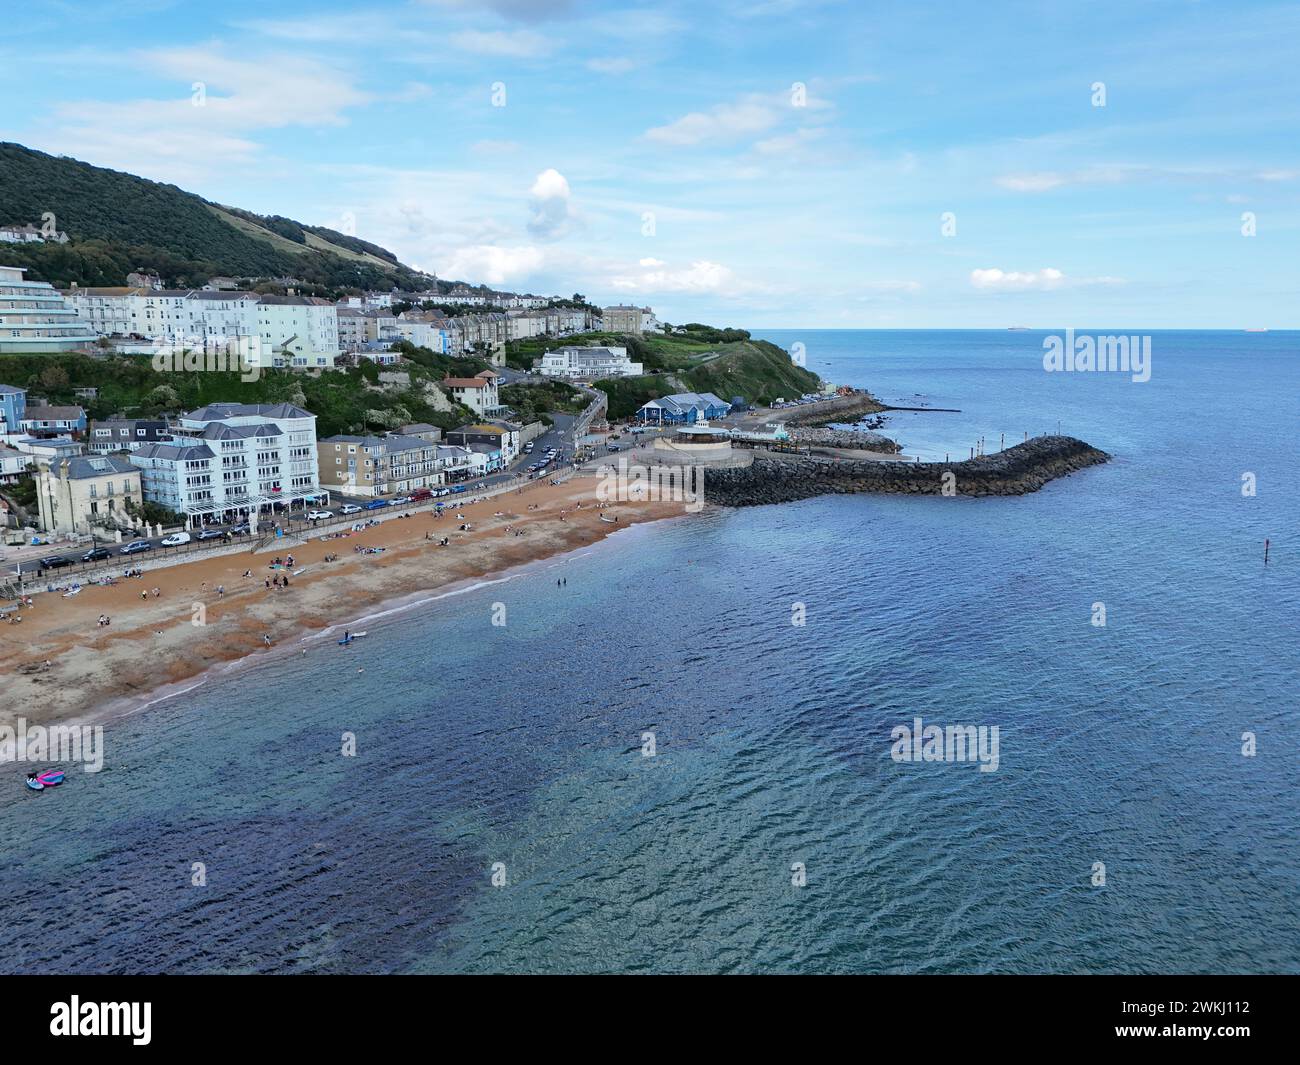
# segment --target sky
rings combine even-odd
[[[524,0],[267,0],[254,4],[202,4],[188,0],[34,0],[9,8],[0,52],[0,139],[173,183],[215,201],[352,232],[439,276],[516,290],[653,306],[662,320],[758,328],[1232,328],[1300,326],[1300,5],[1182,0],[867,3],[860,0],[665,0],[646,4]]]

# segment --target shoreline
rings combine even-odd
[[[326,541],[317,538],[283,552],[307,569],[284,589],[266,587],[272,555],[242,552],[186,562],[107,586],[88,586],[74,599],[41,596],[20,625],[4,627],[11,637],[0,649],[0,670],[6,674],[7,702],[0,725],[25,717],[29,725],[98,724],[131,717],[246,666],[305,648],[338,630],[515,578],[538,564],[590,546],[623,528],[685,514],[681,502],[621,502],[599,511],[595,501],[596,478],[581,475],[555,486],[541,482],[472,504],[447,508],[443,518],[424,511]],[[17,671],[49,660],[49,670]],[[108,628],[96,624],[101,612],[113,618]],[[599,521],[600,514],[618,517],[618,524]],[[460,513],[472,528],[460,531]],[[448,548],[436,543],[443,535],[451,539]],[[148,666],[138,669],[141,656],[148,655]]]

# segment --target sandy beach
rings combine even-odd
[[[441,518],[421,510],[348,535],[255,553],[250,550],[147,571],[140,578],[118,578],[114,586],[85,585],[79,595],[39,594],[18,625],[1,624],[0,671],[6,679],[0,724],[22,717],[32,724],[101,719],[126,711],[150,693],[248,655],[268,653],[296,636],[358,617],[375,605],[505,571],[509,568],[585,546],[629,525],[683,514],[683,503],[626,501],[598,510],[593,475],[554,485],[541,482],[475,503],[446,507]],[[297,574],[285,588],[265,583],[285,571],[270,568],[274,557],[292,554]],[[106,628],[97,622],[102,614],[111,620]],[[383,548],[368,554],[357,548]]]

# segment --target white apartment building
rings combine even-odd
[[[441,383],[442,389],[455,401],[463,404],[482,416],[491,416],[501,409],[498,385],[498,376],[494,371],[486,370],[472,378],[457,378],[445,377]]]
[[[580,347],[568,346],[544,353],[539,366],[540,373],[544,376],[566,378],[604,378],[628,376],[639,376],[643,374],[643,364],[629,360],[626,347]]]
[[[256,305],[259,331],[265,355],[263,365],[299,368],[332,368],[340,350],[336,306],[329,301],[316,297],[292,296],[262,296]]]
[[[438,318],[423,312],[408,312],[398,316],[394,323],[394,329],[399,336],[417,346],[428,348],[437,353],[450,354],[450,335],[445,327],[446,319]]]
[[[276,504],[290,505],[316,499],[320,493],[314,414],[290,404],[262,405],[219,403],[182,415],[171,429],[171,442],[147,444],[130,454],[130,461],[140,469],[144,498],[186,516],[188,524],[197,524],[205,519],[248,515],[255,523],[257,515]]]
[[[93,343],[95,335],[88,325],[79,319],[75,309],[68,306],[62,295],[47,282],[24,280],[25,267],[0,266],[0,352],[44,352],[73,350]]]
[[[64,295],[68,305],[76,310],[80,319],[86,322],[97,336],[125,336],[133,332],[131,295],[142,295],[148,290],[141,288],[120,287],[104,288],[80,288],[74,286]]]
[[[311,369],[332,367],[340,349],[338,309],[328,301],[313,297],[261,295],[251,292],[215,290],[153,290],[138,288],[72,289],[67,299],[88,321],[97,335],[140,335],[154,342],[189,350],[226,351],[238,348],[262,367]]]

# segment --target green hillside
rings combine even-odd
[[[793,398],[821,387],[818,375],[794,364],[787,352],[770,342],[747,339],[703,346],[687,338],[647,336],[639,339],[664,366],[657,372],[638,377],[597,381],[594,386],[608,394],[610,418],[629,417],[648,400],[683,391],[711,392],[728,402],[739,395],[748,403],[766,405],[779,398]],[[638,357],[630,348],[629,356]]]
[[[69,235],[69,244],[0,245],[0,264],[28,266],[30,277],[60,285],[122,285],[131,270],[153,271],[174,287],[198,287],[214,275],[269,278],[295,277],[323,290],[424,286],[428,279],[399,263],[389,251],[354,237],[277,216],[266,217],[210,202],[177,187],[0,141],[0,224],[41,224],[44,213],[53,212],[56,227]]]

